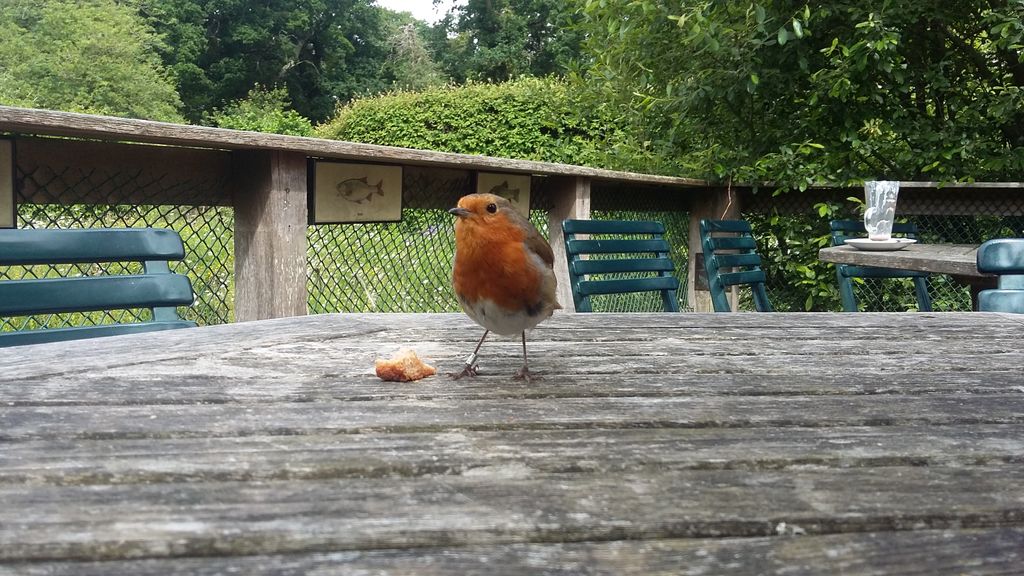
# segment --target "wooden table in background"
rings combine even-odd
[[[531,367],[545,378],[529,385],[509,378],[520,364],[518,340],[498,338],[483,345],[480,377],[453,381],[441,376],[406,384],[382,382],[371,374],[374,358],[410,346],[445,372],[457,369],[481,331],[461,315],[322,315],[0,350],[0,574],[58,575],[327,574],[503,575],[520,574],[1019,574],[1024,564],[1024,316],[989,313],[711,314],[558,315],[530,333]]]
[[[977,295],[982,290],[996,287],[996,277],[978,272],[976,261],[978,244],[943,244],[917,243],[900,250],[890,251],[877,251],[861,250],[847,245],[825,248],[819,250],[819,259],[826,262],[863,266],[891,268],[950,275],[957,281],[970,287],[973,307],[977,309]]]

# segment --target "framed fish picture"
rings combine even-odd
[[[524,216],[529,217],[531,178],[530,174],[516,174],[477,172],[476,177],[476,193],[491,193],[508,199],[517,210]]]
[[[0,228],[16,228],[15,186],[13,141],[9,139],[0,139]]]
[[[315,160],[312,172],[312,200],[310,204],[310,222],[314,224],[324,224],[366,222],[392,222],[401,220],[403,167],[394,165],[366,164],[319,160]]]

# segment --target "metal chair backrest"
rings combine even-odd
[[[837,281],[844,311],[855,312],[859,310],[854,290],[852,278],[912,278],[915,288],[915,294],[919,311],[931,311],[932,307],[927,285],[929,273],[894,269],[836,264]],[[864,222],[853,220],[834,220],[830,222],[832,246],[842,246],[848,238],[864,238],[867,234]],[[918,239],[918,229],[914,223],[894,223],[892,229],[894,236]]]
[[[732,312],[725,290],[732,286],[743,285],[750,286],[756,310],[762,312],[773,312],[765,287],[766,276],[761,267],[761,259],[756,250],[756,243],[749,223],[742,220],[711,220],[705,219],[700,221],[700,233],[708,284],[715,312]]]
[[[979,272],[998,275],[998,288],[981,291],[978,296],[978,310],[985,311],[1024,313],[1024,238],[1002,238],[987,241],[980,246],[977,253],[977,267]]]
[[[674,275],[675,266],[670,256],[670,246],[664,238],[665,226],[656,221],[584,220],[569,220],[562,222],[571,286],[576,312],[592,312],[591,296],[595,295],[646,292],[656,292],[660,294],[664,311],[679,312],[677,296],[679,281]],[[580,239],[576,235],[601,235],[601,239]],[[615,258],[585,259],[590,255],[619,256]]]
[[[0,332],[0,347],[197,326],[194,322],[182,320],[174,307],[191,305],[194,299],[191,284],[187,277],[170,271],[168,261],[184,259],[184,247],[178,234],[172,230],[148,228],[117,229],[0,229],[0,266],[48,266],[66,264],[82,265],[121,262],[142,262],[142,274],[110,274],[13,279],[0,281],[0,316],[9,317],[112,310],[151,309],[152,320],[70,327],[29,329]]]

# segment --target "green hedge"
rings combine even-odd
[[[518,80],[500,84],[480,83],[434,88],[419,92],[397,92],[358,100],[339,108],[335,118],[317,128],[317,135],[324,138],[411,148],[603,167],[608,155],[599,152],[599,144],[615,127],[614,119],[604,113],[584,110],[567,83],[558,79],[525,77]]]

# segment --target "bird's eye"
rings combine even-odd
[[[492,213],[496,213],[497,209],[497,207],[495,203],[491,203],[486,206],[486,208],[487,212]]]

